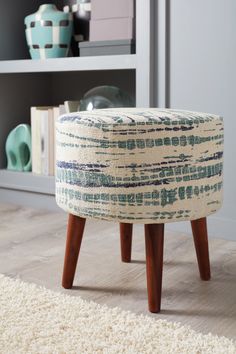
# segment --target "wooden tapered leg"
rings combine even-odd
[[[151,312],[157,313],[160,312],[161,302],[162,282],[163,260],[164,233],[164,224],[145,224],[145,233],[146,255],[146,263],[147,281],[148,299],[150,313]]]
[[[78,258],[81,244],[85,225],[86,219],[70,214],[69,215],[67,230],[67,238],[65,256],[64,262],[64,266],[62,282],[62,286],[67,289],[72,288]]]
[[[197,257],[199,270],[201,279],[206,281],[210,279],[211,275],[210,270],[209,251],[208,246],[207,220],[207,219],[205,218],[195,220],[191,221],[192,230]]]
[[[131,260],[132,242],[132,236],[133,224],[125,223],[120,223],[120,238],[121,252],[121,256],[122,262],[130,262]]]

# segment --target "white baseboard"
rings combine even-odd
[[[3,203],[7,203],[14,204],[27,207],[31,207],[39,209],[45,209],[51,211],[60,211],[61,209],[56,205],[55,196],[49,195],[48,194],[34,193],[22,191],[15,190],[1,189],[0,187],[0,202]]]
[[[209,237],[214,238],[218,238],[236,241],[236,220],[219,217],[211,216],[207,217],[208,223],[208,229]],[[177,223],[170,223],[166,225],[166,230],[177,231],[182,232],[187,234],[191,234],[191,229],[190,222],[181,222]]]

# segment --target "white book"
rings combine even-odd
[[[41,132],[41,173],[44,175],[48,176],[49,174],[49,118],[48,109],[44,110],[40,110],[40,114]]]
[[[31,117],[32,139],[32,163],[33,167],[32,170],[34,173],[46,175],[54,175],[55,168],[54,167],[55,162],[54,151],[54,122],[53,107],[31,107]]]
[[[66,109],[64,104],[62,105],[60,105],[59,108],[59,116],[66,114]]]
[[[74,101],[70,100],[72,101],[65,101],[64,104],[66,112],[67,113],[71,113],[79,111],[80,103],[80,101]]]
[[[48,140],[49,148],[48,153],[49,151],[49,158],[48,156],[49,162],[49,175],[54,175],[55,173],[54,163],[55,159],[54,154],[54,144],[55,139],[54,126],[54,107],[53,107],[48,110]]]
[[[31,122],[32,142],[32,172],[36,174],[41,174],[41,134],[40,119],[39,112],[37,108],[38,107],[31,107]]]
[[[54,107],[53,110],[53,114],[54,130],[54,174],[55,176],[56,166],[56,123],[58,119],[61,114],[62,105],[58,107]],[[64,114],[63,112],[62,114]]]

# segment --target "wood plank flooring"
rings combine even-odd
[[[196,330],[205,333],[210,332],[232,338],[236,338],[236,242],[225,241],[218,239],[210,239],[210,253],[212,269],[212,280],[208,282],[200,281],[192,236],[167,231],[165,237],[164,267],[163,278],[162,309],[161,314],[150,314],[147,309],[146,275],[145,267],[144,231],[142,225],[134,225],[132,264],[120,263],[119,224],[97,221],[91,221],[87,222],[75,279],[75,287],[71,290],[65,290],[60,287],[64,254],[67,215],[63,213],[52,213],[10,205],[0,204],[0,273],[44,286],[50,289],[89,300],[112,307],[117,307],[157,318],[180,322],[189,325]]]

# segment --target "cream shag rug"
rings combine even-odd
[[[77,297],[73,297],[50,291],[44,288],[40,288],[33,284],[28,284],[0,275],[0,354],[41,353],[58,353],[62,354],[66,353],[112,353],[116,354],[121,353],[151,353],[161,353],[166,354],[171,353],[192,354],[209,353],[236,354],[236,344],[227,338],[200,334],[186,326],[144,316],[139,316],[117,309],[111,309],[105,306],[101,306],[92,302],[87,302]]]

